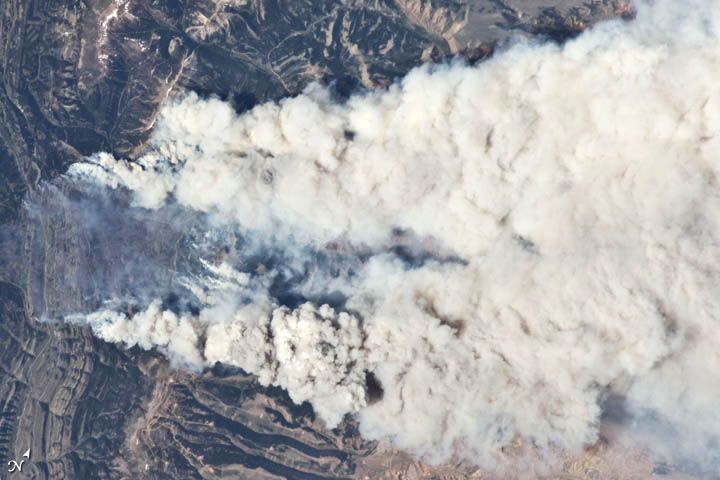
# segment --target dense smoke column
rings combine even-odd
[[[127,214],[144,215],[148,224],[169,207],[194,214],[186,253],[190,267],[174,276],[179,303],[138,290],[133,308],[117,308],[133,300],[108,294],[106,308],[66,319],[87,322],[105,340],[163,350],[176,365],[197,370],[220,360],[256,374],[262,383],[283,386],[296,402],[309,401],[330,427],[349,414],[356,414],[365,437],[384,440],[437,461],[453,454],[490,464],[520,442],[543,451],[579,449],[597,440],[604,406],[610,398],[622,398],[635,419],[648,426],[647,442],[668,441],[676,451],[709,459],[720,428],[714,400],[720,397],[719,253],[720,55],[718,2],[663,3],[640,7],[636,21],[603,24],[564,45],[520,43],[478,66],[452,65],[419,68],[388,89],[366,92],[337,103],[326,89],[313,85],[301,96],[260,106],[238,117],[226,102],[189,95],[170,101],[163,110],[145,155],[132,162],[101,153],[71,168],[67,179],[87,188],[131,193]]]

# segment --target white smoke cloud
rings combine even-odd
[[[196,370],[203,366],[203,360],[199,348],[199,336],[198,327],[194,319],[188,316],[179,316],[172,312],[161,309],[161,302],[157,299],[146,310],[130,316],[124,313],[111,310],[102,310],[83,316],[96,334],[107,341],[124,343],[129,347],[137,345],[145,349],[157,347],[174,360],[177,365]],[[69,320],[77,321],[78,317],[70,317]]]
[[[335,277],[331,286],[348,297],[343,311],[307,302],[291,310],[274,297],[265,283],[249,280],[264,273],[242,271],[242,267],[207,263],[208,278],[192,280],[205,306],[198,315],[177,316],[155,304],[132,317],[109,310],[87,315],[87,320],[100,337],[146,348],[157,346],[179,363],[196,367],[221,361],[257,374],[262,383],[284,386],[296,402],[308,400],[331,427],[349,412],[358,416],[362,433],[438,461],[458,453],[474,461],[489,462],[519,438],[540,448],[578,449],[597,440],[602,401],[610,394],[624,396],[631,406],[669,424],[683,441],[703,445],[720,435],[720,413],[713,404],[720,395],[720,184],[720,71],[719,2],[658,2],[652,7],[640,6],[636,21],[604,23],[563,46],[520,44],[473,68],[462,64],[418,68],[388,89],[362,93],[338,104],[324,87],[311,86],[301,96],[259,106],[238,117],[227,103],[190,94],[165,105],[146,155],[131,163],[103,153],[71,168],[71,177],[132,190],[137,206],[153,210],[171,201],[210,215],[217,223],[234,225],[279,248],[339,249],[347,256],[369,251],[355,275]],[[431,258],[410,264],[386,250],[402,241]],[[366,393],[366,371],[382,384],[383,397],[371,402]],[[309,276],[303,285],[317,290]]]
[[[362,337],[357,318],[343,312],[338,314],[327,305],[318,308],[306,302],[294,311],[283,307],[274,308],[271,313],[253,305],[232,312],[232,318],[226,318],[215,308],[204,310],[200,316],[210,324],[204,353],[208,362],[213,363],[218,361],[234,365],[257,374],[262,384],[284,386],[296,403],[311,401],[319,415],[331,425],[338,425],[345,413],[355,411],[364,406],[365,398],[364,382],[365,378]]]

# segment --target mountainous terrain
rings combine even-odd
[[[129,253],[112,238],[83,238],[46,183],[64,172],[70,164],[101,150],[131,158],[141,152],[162,101],[178,92],[188,91],[229,100],[240,113],[261,102],[297,94],[314,80],[330,85],[340,98],[360,89],[386,86],[419,64],[461,56],[471,62],[481,61],[514,36],[536,37],[548,41],[565,41],[599,20],[633,16],[628,2],[621,0],[343,0],[123,0],[6,0],[0,4],[0,239],[5,254],[0,265],[0,460],[5,463],[30,448],[33,453],[23,472],[7,478],[142,478],[165,479],[218,478],[479,478],[480,473],[464,465],[430,467],[360,438],[352,418],[328,431],[307,404],[296,406],[280,388],[264,388],[246,373],[220,365],[196,375],[173,370],[159,354],[123,349],[94,338],[86,327],[49,321],[58,310],[84,307],[97,300],[92,292],[116,286],[113,273]],[[147,255],[174,255],[150,232],[132,230],[133,225],[119,225],[113,230],[143,245]],[[57,213],[38,220],[22,201],[26,198]],[[598,468],[590,464],[568,463],[568,475],[589,475]],[[114,264],[97,264],[93,250],[114,251]],[[74,287],[85,276],[98,282],[79,289]],[[652,468],[638,460],[639,470]]]

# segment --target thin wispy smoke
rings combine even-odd
[[[440,461],[455,453],[472,461],[491,462],[518,439],[541,449],[578,449],[597,440],[604,401],[620,396],[637,418],[650,418],[672,430],[674,440],[689,450],[704,451],[720,435],[720,287],[720,54],[718,2],[657,2],[651,7],[640,5],[636,21],[604,23],[563,46],[521,43],[475,67],[460,64],[418,68],[390,88],[362,93],[338,103],[328,90],[314,84],[298,97],[262,105],[239,116],[224,102],[189,94],[164,106],[146,154],[133,162],[102,153],[70,168],[73,181],[133,191],[134,209],[146,209],[150,222],[155,210],[170,204],[206,214],[207,237],[227,247],[222,255],[209,255],[201,244],[192,248],[203,267],[177,279],[198,309],[164,309],[160,299],[134,315],[112,308],[73,318],[86,321],[102,339],[163,350],[177,365],[198,369],[219,361],[256,373],[262,383],[283,386],[296,402],[309,401],[331,428],[347,414],[357,415],[362,434]]]

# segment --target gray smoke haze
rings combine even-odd
[[[204,215],[191,249],[197,267],[177,276],[178,293],[198,308],[167,308],[150,292],[137,290],[141,311],[126,311],[110,293],[106,309],[67,318],[86,322],[105,340],[164,351],[175,365],[196,370],[220,361],[256,374],[262,384],[285,387],[295,402],[309,401],[331,428],[348,413],[358,417],[362,434],[439,462],[453,455],[489,465],[519,441],[539,450],[577,450],[597,440],[606,400],[620,396],[635,417],[660,426],[676,451],[709,452],[720,434],[720,239],[720,2],[659,2],[638,6],[637,20],[603,24],[562,46],[519,43],[478,66],[452,65],[418,68],[390,88],[363,93],[338,103],[328,90],[314,84],[298,97],[259,106],[240,116],[220,100],[187,95],[169,102],[163,109],[146,153],[132,162],[101,153],[69,169],[68,178],[88,187],[132,192],[131,212],[145,211],[149,220],[171,206]]]

